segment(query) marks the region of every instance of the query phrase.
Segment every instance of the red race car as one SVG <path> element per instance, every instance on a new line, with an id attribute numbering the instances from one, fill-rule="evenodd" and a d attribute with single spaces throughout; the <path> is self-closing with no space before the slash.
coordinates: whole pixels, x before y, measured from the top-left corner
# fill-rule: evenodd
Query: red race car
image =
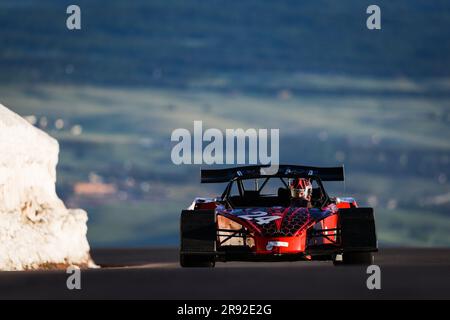
<path id="1" fill-rule="evenodd" d="M 214 267 L 217 261 L 269 261 L 326 260 L 333 261 L 335 265 L 348 264 L 357 264 L 368 265 L 373 263 L 373 252 L 377 252 L 377 244 L 373 208 L 359 208 L 354 198 L 344 198 L 330 197 L 324 189 L 323 181 L 344 181 L 344 167 L 325 168 L 291 165 L 280 165 L 277 174 L 265 174 L 266 166 L 251 166 L 214 170 L 201 170 L 201 183 L 228 183 L 220 198 L 196 198 L 188 210 L 182 210 L 180 228 L 181 235 L 180 262 L 182 267 Z"/>

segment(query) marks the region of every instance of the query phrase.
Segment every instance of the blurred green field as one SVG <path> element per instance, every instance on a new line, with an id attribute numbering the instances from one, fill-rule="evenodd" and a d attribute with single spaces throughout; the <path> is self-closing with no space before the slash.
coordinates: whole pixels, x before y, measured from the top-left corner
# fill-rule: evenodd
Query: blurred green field
<path id="1" fill-rule="evenodd" d="M 193 120 L 202 120 L 205 127 L 230 128 L 280 128 L 281 158 L 282 163 L 300 163 L 316 165 L 346 165 L 346 185 L 338 184 L 329 187 L 333 194 L 353 196 L 362 204 L 376 207 L 379 239 L 382 245 L 450 246 L 449 201 L 437 204 L 433 203 L 435 196 L 450 194 L 449 176 L 450 142 L 450 100 L 446 98 L 372 97 L 333 97 L 292 95 L 287 99 L 276 96 L 237 93 L 231 94 L 197 90 L 137 89 L 46 85 L 3 87 L 0 92 L 3 101 L 21 115 L 46 116 L 49 124 L 46 130 L 60 141 L 61 149 L 58 183 L 58 190 L 69 205 L 89 209 L 90 217 L 89 238 L 96 246 L 163 244 L 177 243 L 178 217 L 180 210 L 188 206 L 195 196 L 212 195 L 221 191 L 221 186 L 209 186 L 199 185 L 199 166 L 176 166 L 171 163 L 170 152 L 173 145 L 170 141 L 171 131 L 180 127 L 192 130 Z M 87 180 L 92 172 L 119 186 L 119 194 L 101 199 L 73 195 L 73 185 Z M 52 123 L 61 117 L 68 126 L 78 124 L 83 128 L 82 135 L 74 136 L 68 129 L 56 130 Z M 134 186 L 148 183 L 148 192 L 143 192 Z"/>
<path id="2" fill-rule="evenodd" d="M 66 3 L 56 0 L 2 0 L 0 4 L 0 102 L 30 120 L 59 140 L 61 149 L 58 170 L 58 193 L 69 206 L 86 208 L 90 213 L 89 236 L 92 246 L 122 246 L 173 245 L 178 243 L 178 218 L 180 210 L 188 206 L 195 196 L 209 196 L 221 192 L 222 186 L 203 186 L 199 184 L 199 166 L 174 166 L 170 159 L 172 131 L 177 128 L 192 128 L 194 120 L 202 120 L 205 128 L 279 128 L 281 163 L 330 166 L 346 164 L 346 184 L 330 184 L 331 194 L 353 196 L 364 206 L 375 206 L 381 245 L 450 246 L 450 3 L 446 0 L 377 0 L 382 12 L 382 30 L 370 31 L 365 26 L 368 1 L 296 0 L 263 1 L 194 0 L 76 1 L 82 12 L 82 30 L 73 32 L 66 29 Z M 83 184 L 100 182 L 114 192 L 96 196 L 83 193 Z"/>
<path id="3" fill-rule="evenodd" d="M 136 86 L 151 85 L 184 88 L 194 85 L 221 86 L 228 78 L 236 86 L 234 79 L 242 79 L 238 88 L 247 91 L 266 91 L 274 88 L 258 80 L 265 76 L 278 78 L 278 83 L 291 82 L 283 77 L 286 73 L 301 72 L 314 74 L 327 74 L 336 77 L 343 91 L 346 83 L 340 77 L 350 74 L 369 77 L 361 85 L 372 85 L 371 77 L 440 77 L 449 75 L 448 54 L 450 50 L 449 35 L 450 10 L 447 0 L 378 0 L 377 4 L 382 8 L 382 31 L 370 33 L 366 28 L 366 9 L 372 2 L 364 0 L 348 0 L 342 3 L 331 0 L 284 0 L 265 2 L 254 0 L 237 1 L 221 0 L 146 0 L 122 1 L 78 0 L 77 4 L 82 8 L 82 29 L 78 32 L 68 32 L 65 23 L 67 3 L 58 0 L 20 1 L 5 0 L 0 3 L 0 38 L 3 45 L 0 51 L 0 82 L 34 83 L 38 82 Z M 377 88 L 390 91 L 389 87 Z"/>

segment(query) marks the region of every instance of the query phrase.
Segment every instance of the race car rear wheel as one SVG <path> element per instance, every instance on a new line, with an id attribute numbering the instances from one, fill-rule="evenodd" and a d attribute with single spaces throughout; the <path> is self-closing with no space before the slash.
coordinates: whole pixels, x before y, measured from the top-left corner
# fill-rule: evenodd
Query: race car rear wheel
<path id="1" fill-rule="evenodd" d="M 335 258 L 332 263 L 336 266 L 347 265 L 372 265 L 374 262 L 374 257 L 372 253 L 370 252 L 347 252 L 342 254 L 342 259 L 338 260 Z"/>

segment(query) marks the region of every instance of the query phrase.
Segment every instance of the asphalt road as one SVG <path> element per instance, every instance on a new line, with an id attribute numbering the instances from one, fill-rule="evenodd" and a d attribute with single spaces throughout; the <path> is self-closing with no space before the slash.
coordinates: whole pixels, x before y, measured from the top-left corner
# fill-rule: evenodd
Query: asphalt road
<path id="1" fill-rule="evenodd" d="M 366 268 L 354 267 L 335 267 L 329 262 L 247 263 L 218 263 L 216 269 L 183 269 L 178 266 L 176 249 L 93 249 L 93 256 L 97 263 L 103 266 L 101 269 L 81 270 L 81 290 L 68 290 L 66 284 L 68 275 L 63 271 L 0 272 L 0 299 L 169 299 L 356 299 L 391 299 L 395 298 L 408 299 L 424 298 L 433 299 L 450 299 L 450 249 L 383 249 L 376 255 L 375 262 L 381 269 L 381 290 L 368 290 L 366 284 L 367 277 Z"/>

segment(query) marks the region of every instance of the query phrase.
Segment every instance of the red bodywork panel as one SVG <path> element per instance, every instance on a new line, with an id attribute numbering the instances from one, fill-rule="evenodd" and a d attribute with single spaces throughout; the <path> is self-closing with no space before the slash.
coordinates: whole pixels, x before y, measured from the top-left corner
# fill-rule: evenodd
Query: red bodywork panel
<path id="1" fill-rule="evenodd" d="M 321 209 L 317 208 L 283 207 L 257 208 L 247 208 L 227 209 L 223 206 L 218 204 L 212 199 L 197 199 L 191 207 L 196 209 L 201 209 L 216 210 L 216 214 L 232 221 L 238 226 L 242 226 L 250 232 L 254 242 L 251 248 L 254 253 L 261 254 L 296 254 L 305 252 L 308 246 L 316 245 L 333 244 L 336 240 L 336 230 L 339 222 L 337 213 L 340 208 L 349 208 L 358 206 L 352 198 L 346 198 L 348 199 L 336 201 L 336 204 L 331 204 Z M 314 237 L 308 238 L 308 230 L 318 231 L 323 233 L 326 237 Z"/>

